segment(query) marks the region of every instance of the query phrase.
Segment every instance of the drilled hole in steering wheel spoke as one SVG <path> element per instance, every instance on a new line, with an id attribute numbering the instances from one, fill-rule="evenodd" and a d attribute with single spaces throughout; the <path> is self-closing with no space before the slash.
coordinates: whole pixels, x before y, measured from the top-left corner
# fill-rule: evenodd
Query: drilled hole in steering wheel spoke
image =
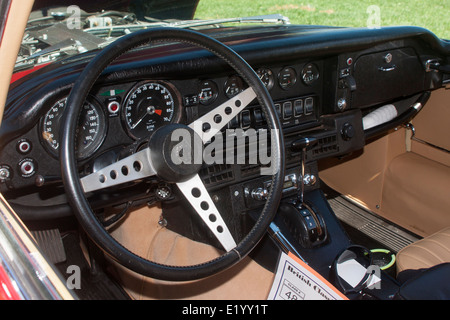
<path id="1" fill-rule="evenodd" d="M 207 132 L 211 129 L 211 125 L 207 122 L 206 122 L 204 123 L 203 123 L 202 127 L 202 131 L 206 133 Z"/>
<path id="2" fill-rule="evenodd" d="M 233 109 L 231 107 L 227 106 L 224 111 L 226 115 L 230 115 L 233 111 Z"/>
<path id="3" fill-rule="evenodd" d="M 133 163 L 133 167 L 136 172 L 140 172 L 142 169 L 142 164 L 138 161 L 136 161 Z"/>
<path id="4" fill-rule="evenodd" d="M 191 190 L 191 194 L 196 198 L 199 198 L 201 196 L 201 192 L 198 188 L 194 188 Z"/>
<path id="5" fill-rule="evenodd" d="M 209 206 L 208 202 L 204 201 L 202 201 L 200 205 L 203 210 L 206 211 L 208 210 L 210 206 Z"/>

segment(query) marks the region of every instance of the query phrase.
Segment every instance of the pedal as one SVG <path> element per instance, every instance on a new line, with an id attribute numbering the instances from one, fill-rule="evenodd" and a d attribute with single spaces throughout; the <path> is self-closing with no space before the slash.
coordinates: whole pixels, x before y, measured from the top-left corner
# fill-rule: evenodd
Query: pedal
<path id="1" fill-rule="evenodd" d="M 38 244 L 43 254 L 54 264 L 66 261 L 66 255 L 60 232 L 58 229 L 52 229 L 48 230 L 44 230 L 34 231 L 31 232 L 34 238 Z"/>

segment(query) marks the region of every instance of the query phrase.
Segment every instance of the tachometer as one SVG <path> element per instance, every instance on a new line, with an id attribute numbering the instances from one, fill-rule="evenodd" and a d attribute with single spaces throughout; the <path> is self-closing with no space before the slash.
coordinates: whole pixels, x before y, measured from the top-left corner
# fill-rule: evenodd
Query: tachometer
<path id="1" fill-rule="evenodd" d="M 84 104 L 78 121 L 76 137 L 76 150 L 77 158 L 81 160 L 86 158 L 93 154 L 99 147 L 103 141 L 106 133 L 106 120 L 104 112 L 98 103 L 93 98 Z M 41 134 L 42 140 L 48 151 L 57 157 L 60 144 L 59 136 L 61 119 L 66 105 L 67 97 L 55 103 L 49 111 L 45 115 L 41 123 Z"/>
<path id="2" fill-rule="evenodd" d="M 156 129 L 163 125 L 178 121 L 181 114 L 178 109 L 181 105 L 178 92 L 173 85 L 166 82 L 158 81 L 148 81 L 136 85 L 129 93 L 126 99 L 125 105 L 122 111 L 122 119 L 130 136 L 136 140 L 149 137 Z"/>

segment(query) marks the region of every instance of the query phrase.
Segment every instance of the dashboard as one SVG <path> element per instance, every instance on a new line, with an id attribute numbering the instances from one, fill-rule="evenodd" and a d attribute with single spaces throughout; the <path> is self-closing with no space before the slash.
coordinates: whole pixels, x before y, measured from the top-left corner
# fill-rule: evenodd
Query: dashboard
<path id="1" fill-rule="evenodd" d="M 203 31 L 232 47 L 252 66 L 271 95 L 281 123 L 286 147 L 286 196 L 297 193 L 302 149 L 295 143 L 302 137 L 314 138 L 319 142 L 306 151 L 306 172 L 311 178 L 306 186 L 307 191 L 321 186 L 318 177 L 317 161 L 324 158 L 342 156 L 362 149 L 368 136 L 363 125 L 363 116 L 386 103 L 395 103 L 402 115 L 425 92 L 440 87 L 445 79 L 441 74 L 427 71 L 425 65 L 431 58 L 446 63 L 450 46 L 419 27 L 389 28 L 381 30 L 283 26 L 261 28 L 237 27 Z M 121 158 L 140 150 L 158 128 L 169 123 L 189 124 L 209 111 L 246 89 L 247 84 L 222 61 L 205 51 L 180 44 L 169 43 L 135 49 L 120 58 L 107 68 L 92 90 L 82 109 L 77 128 L 76 152 L 81 176 L 96 171 Z M 12 84 L 0 133 L 0 190 L 24 219 L 41 219 L 70 215 L 61 179 L 59 159 L 59 133 L 68 94 L 76 77 L 92 57 L 92 52 L 48 65 Z M 257 209 L 265 196 L 260 191 L 269 188 L 267 178 L 260 175 L 261 164 L 247 163 L 238 165 L 220 163 L 204 166 L 200 174 L 206 186 L 232 219 L 236 214 Z M 159 182 L 150 180 L 91 195 L 93 206 L 117 205 L 125 201 L 148 202 L 155 199 L 154 191 Z M 258 103 L 254 102 L 229 123 L 225 129 L 260 130 L 265 128 L 265 118 Z M 175 211 L 179 206 L 176 191 L 172 190 L 173 196 L 166 204 L 167 211 Z M 253 156 L 247 153 L 247 160 Z"/>

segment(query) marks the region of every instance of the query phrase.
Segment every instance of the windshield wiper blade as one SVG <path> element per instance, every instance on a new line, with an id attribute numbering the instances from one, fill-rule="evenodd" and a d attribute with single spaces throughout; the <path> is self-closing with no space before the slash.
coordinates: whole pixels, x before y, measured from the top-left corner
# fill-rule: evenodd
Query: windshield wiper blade
<path id="1" fill-rule="evenodd" d="M 178 22 L 169 23 L 171 26 L 176 27 L 184 27 L 184 28 L 200 26 L 205 25 L 211 25 L 227 23 L 257 23 L 286 24 L 290 24 L 289 18 L 284 16 L 280 14 L 271 14 L 269 15 L 264 15 L 247 17 L 225 18 L 221 19 L 203 20 L 189 20 Z"/>
<path id="2" fill-rule="evenodd" d="M 265 15 L 246 17 L 229 18 L 205 20 L 189 20 L 170 22 L 163 21 L 146 23 L 107 26 L 101 27 L 94 27 L 83 30 L 93 34 L 98 34 L 104 32 L 110 32 L 119 30 L 130 33 L 135 30 L 153 27 L 169 27 L 186 28 L 210 25 L 215 25 L 227 23 L 260 23 L 283 24 L 290 24 L 290 19 L 280 14 L 272 14 L 270 15 Z"/>
<path id="3" fill-rule="evenodd" d="M 201 20 L 166 21 L 160 21 L 134 24 L 114 25 L 109 26 L 95 27 L 84 29 L 85 32 L 102 37 L 110 39 L 98 46 L 101 48 L 113 42 L 121 36 L 139 30 L 148 28 L 161 27 L 190 28 L 204 26 L 209 26 L 218 25 L 226 23 L 257 23 L 280 24 L 290 24 L 290 19 L 280 14 L 271 14 L 269 15 L 264 15 L 248 17 L 226 18 L 221 19 Z"/>

